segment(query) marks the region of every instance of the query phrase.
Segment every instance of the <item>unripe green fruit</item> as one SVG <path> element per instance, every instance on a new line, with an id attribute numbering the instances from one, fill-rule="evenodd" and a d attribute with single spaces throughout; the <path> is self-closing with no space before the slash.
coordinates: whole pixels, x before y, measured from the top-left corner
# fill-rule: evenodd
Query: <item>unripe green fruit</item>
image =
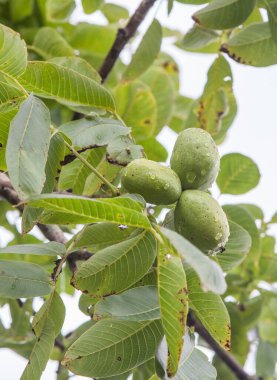
<path id="1" fill-rule="evenodd" d="M 207 193 L 199 190 L 185 190 L 182 194 L 176 206 L 174 219 L 176 231 L 183 236 L 202 251 L 206 253 L 211 253 L 211 251 L 219 251 L 227 242 L 229 235 L 229 227 L 226 215 L 218 202 Z"/>
<path id="2" fill-rule="evenodd" d="M 176 141 L 170 163 L 172 169 L 179 175 L 182 185 L 182 189 L 198 189 L 205 190 L 209 188 L 215 180 L 218 174 L 220 165 L 220 159 L 217 147 L 209 133 L 199 128 L 189 128 L 180 133 Z"/>
<path id="3" fill-rule="evenodd" d="M 176 202 L 179 198 L 181 194 L 181 183 L 179 178 L 173 170 L 158 163 L 147 159 L 136 159 L 129 164 L 126 169 L 122 179 L 122 184 L 127 191 L 131 193 L 137 193 L 143 196 L 146 201 L 157 205 L 161 204 L 166 205 Z"/>

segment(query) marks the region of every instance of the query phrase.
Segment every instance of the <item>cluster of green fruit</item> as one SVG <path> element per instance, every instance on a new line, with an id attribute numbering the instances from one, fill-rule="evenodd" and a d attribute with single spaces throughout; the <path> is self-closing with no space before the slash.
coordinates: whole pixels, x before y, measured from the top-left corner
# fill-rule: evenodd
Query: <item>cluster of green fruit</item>
<path id="1" fill-rule="evenodd" d="M 122 179 L 122 184 L 128 192 L 141 194 L 147 202 L 158 205 L 168 205 L 177 202 L 174 212 L 174 222 L 176 231 L 205 253 L 218 252 L 226 243 L 229 236 L 229 227 L 227 217 L 218 202 L 206 191 L 213 183 L 217 177 L 220 165 L 220 159 L 217 147 L 210 134 L 200 128 L 189 128 L 180 133 L 177 139 L 170 162 L 171 168 L 166 167 L 156 162 L 145 159 L 138 159 L 131 162 L 127 167 Z"/>

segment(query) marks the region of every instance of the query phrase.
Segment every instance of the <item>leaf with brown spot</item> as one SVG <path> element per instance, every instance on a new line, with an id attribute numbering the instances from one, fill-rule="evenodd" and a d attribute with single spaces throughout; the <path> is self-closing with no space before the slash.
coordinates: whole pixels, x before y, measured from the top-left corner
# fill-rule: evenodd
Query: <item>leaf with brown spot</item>
<path id="1" fill-rule="evenodd" d="M 196 23 L 208 28 L 217 30 L 221 30 L 230 29 L 235 27 L 241 24 L 249 17 L 256 5 L 256 0 L 214 0 L 206 6 L 195 13 L 192 17 Z"/>
<path id="2" fill-rule="evenodd" d="M 238 33 L 237 33 L 228 41 L 222 45 L 220 50 L 228 54 L 230 58 L 239 63 L 259 67 L 263 67 L 276 64 L 277 62 L 277 44 L 275 43 L 271 33 L 269 23 L 265 22 L 251 24 Z"/>
<path id="3" fill-rule="evenodd" d="M 232 106 L 233 96 L 233 92 L 232 88 L 233 82 L 231 69 L 229 64 L 223 56 L 219 56 L 213 63 L 208 72 L 208 76 L 204 91 L 200 98 L 194 102 L 190 108 L 185 127 L 187 128 L 194 127 L 199 127 L 209 132 L 212 136 L 216 136 L 220 133 L 222 128 L 224 128 L 224 133 L 228 129 L 236 113 L 236 108 L 229 106 L 229 102 Z"/>
<path id="4" fill-rule="evenodd" d="M 165 237 L 162 238 L 164 243 L 159 245 L 158 262 L 158 285 L 160 309 L 162 323 L 168 346 L 167 373 L 169 377 L 173 377 L 177 372 L 183 345 L 183 338 L 185 331 L 188 309 L 188 301 L 186 277 L 180 256 Z"/>
<path id="5" fill-rule="evenodd" d="M 230 328 L 230 320 L 228 312 L 224 303 L 220 296 L 211 292 L 204 292 L 200 286 L 198 277 L 191 267 L 185 267 L 188 285 L 188 291 L 189 305 L 190 309 L 194 311 L 195 314 L 209 333 L 220 345 L 226 349 L 230 349 L 230 337 L 231 333 Z"/>
<path id="6" fill-rule="evenodd" d="M 153 135 L 156 126 L 157 118 L 157 102 L 149 86 L 141 81 L 135 80 L 136 81 L 122 83 L 115 87 L 114 94 L 118 113 L 129 127 L 132 127 L 132 134 L 137 142 L 139 142 Z M 146 119 L 148 123 L 145 123 Z"/>

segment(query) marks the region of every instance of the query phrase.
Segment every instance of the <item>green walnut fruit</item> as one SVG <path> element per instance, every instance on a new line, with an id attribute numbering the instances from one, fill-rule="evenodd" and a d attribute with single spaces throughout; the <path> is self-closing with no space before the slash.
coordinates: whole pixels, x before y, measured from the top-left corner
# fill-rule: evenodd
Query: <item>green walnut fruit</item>
<path id="1" fill-rule="evenodd" d="M 143 196 L 146 201 L 158 205 L 160 204 L 165 205 L 172 204 L 178 200 L 181 194 L 181 183 L 179 178 L 173 170 L 158 163 L 147 159 L 136 159 L 129 164 L 125 170 L 122 180 L 122 184 L 127 191 L 131 193 L 137 193 Z"/>
<path id="2" fill-rule="evenodd" d="M 199 128 L 189 128 L 180 133 L 176 141 L 170 163 L 172 169 L 179 175 L 182 185 L 182 189 L 198 189 L 205 190 L 209 188 L 215 180 L 218 174 L 220 165 L 220 159 L 217 147 L 209 133 Z"/>
<path id="3" fill-rule="evenodd" d="M 211 197 L 208 193 L 198 190 L 185 190 L 182 194 L 176 206 L 174 218 L 176 231 L 183 236 L 202 251 L 206 253 L 216 252 L 221 250 L 227 242 L 229 235 L 229 227 L 226 215 L 221 207 L 216 200 Z"/>

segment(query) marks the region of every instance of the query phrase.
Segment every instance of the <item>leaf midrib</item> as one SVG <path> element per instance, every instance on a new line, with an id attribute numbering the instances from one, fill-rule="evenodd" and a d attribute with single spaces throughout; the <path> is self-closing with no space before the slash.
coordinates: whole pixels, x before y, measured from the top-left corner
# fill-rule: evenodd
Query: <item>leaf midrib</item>
<path id="1" fill-rule="evenodd" d="M 38 280 L 29 278 L 21 277 L 17 277 L 6 275 L 2 275 L 1 273 L 0 278 L 1 281 L 1 278 L 14 279 L 12 280 L 27 281 L 36 282 L 46 284 L 50 286 L 49 282 L 47 281 Z"/>
<path id="2" fill-rule="evenodd" d="M 227 190 L 232 182 L 237 177 L 243 172 L 248 169 L 251 164 L 249 161 L 248 163 L 242 164 L 232 175 L 227 178 L 223 187 L 221 190 L 222 193 Z"/>
<path id="3" fill-rule="evenodd" d="M 87 357 L 88 357 L 97 353 L 99 353 L 102 351 L 108 350 L 109 349 L 114 346 L 118 345 L 118 344 L 123 342 L 129 339 L 133 336 L 137 335 L 141 330 L 143 330 L 149 325 L 150 325 L 157 322 L 153 320 L 151 320 L 145 323 L 136 330 L 129 334 L 124 337 L 123 339 L 119 340 L 118 340 L 112 344 L 109 345 L 97 351 L 94 351 L 80 357 L 84 358 Z M 76 358 L 68 358 L 71 359 L 70 361 L 77 359 L 78 356 L 76 356 Z M 136 322 L 141 324 L 143 322 Z M 65 359 L 63 360 L 66 360 L 66 356 Z"/>
<path id="4" fill-rule="evenodd" d="M 102 272 L 107 270 L 107 268 L 109 268 L 114 265 L 124 257 L 127 257 L 128 253 L 134 249 L 141 241 L 145 236 L 147 232 L 148 231 L 144 231 L 144 232 L 139 235 L 140 236 L 133 238 L 136 239 L 134 243 L 130 248 L 130 246 L 124 250 L 122 255 L 118 257 L 113 261 L 105 266 L 100 270 L 96 272 L 89 274 L 86 276 L 84 276 L 80 277 L 80 280 L 84 280 L 90 277 L 95 276 L 101 273 Z M 94 256 L 91 257 L 95 257 L 95 254 Z"/>

